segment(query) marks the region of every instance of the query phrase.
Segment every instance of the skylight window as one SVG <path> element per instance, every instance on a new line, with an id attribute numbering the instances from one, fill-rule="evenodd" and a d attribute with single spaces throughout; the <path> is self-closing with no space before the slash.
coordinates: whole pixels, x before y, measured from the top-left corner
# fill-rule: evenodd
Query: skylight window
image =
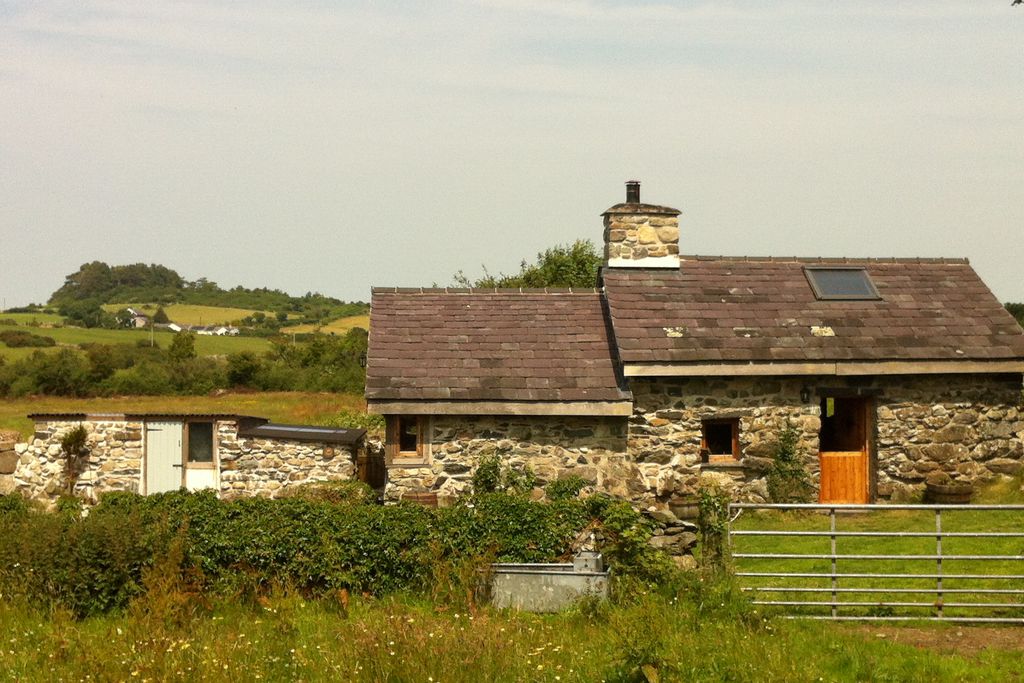
<path id="1" fill-rule="evenodd" d="M 812 289 L 819 300 L 876 300 L 881 298 L 865 269 L 861 267 L 805 267 L 804 272 Z"/>

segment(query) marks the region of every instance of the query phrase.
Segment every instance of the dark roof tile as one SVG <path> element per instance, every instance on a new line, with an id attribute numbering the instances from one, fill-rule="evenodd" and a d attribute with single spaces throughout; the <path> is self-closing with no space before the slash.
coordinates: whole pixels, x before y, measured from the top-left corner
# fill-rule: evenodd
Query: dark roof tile
<path id="1" fill-rule="evenodd" d="M 684 362 L 802 360 L 988 360 L 1024 358 L 1024 332 L 963 259 L 807 259 L 683 256 L 679 270 L 605 269 L 602 277 L 622 362 Z M 804 276 L 803 265 L 829 263 L 863 265 L 883 298 L 876 301 L 818 301 Z M 814 336 L 812 326 L 831 327 L 836 336 Z M 737 333 L 737 327 L 752 331 L 750 338 Z M 680 328 L 683 334 L 666 332 L 666 328 Z"/>
<path id="2" fill-rule="evenodd" d="M 374 288 L 373 292 L 365 395 L 371 400 L 422 400 L 443 399 L 525 401 L 628 401 L 629 393 L 620 388 L 614 365 L 610 331 L 605 317 L 601 295 L 596 290 L 466 290 Z"/>

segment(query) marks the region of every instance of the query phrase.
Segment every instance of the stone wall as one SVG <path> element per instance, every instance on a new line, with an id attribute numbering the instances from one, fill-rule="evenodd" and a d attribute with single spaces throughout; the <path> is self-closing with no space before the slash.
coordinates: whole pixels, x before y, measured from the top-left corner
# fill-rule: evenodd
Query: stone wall
<path id="1" fill-rule="evenodd" d="M 81 421 L 50 421 L 37 423 L 33 440 L 15 445 L 18 461 L 13 473 L 9 475 L 13 484 L 12 491 L 17 490 L 27 497 L 51 506 L 66 490 L 67 481 L 60 440 L 70 430 L 82 424 L 89 433 L 87 440 L 89 454 L 75 484 L 73 493 L 88 504 L 94 504 L 101 493 L 109 491 L 138 491 L 142 454 L 142 422 L 119 419 L 98 418 Z"/>
<path id="2" fill-rule="evenodd" d="M 906 498 L 921 490 L 928 473 L 942 470 L 958 481 L 975 481 L 1018 472 L 1024 465 L 1024 421 L 1021 410 L 1021 376 L 966 375 L 888 376 L 873 378 L 808 377 L 804 378 L 729 378 L 632 380 L 635 408 L 630 424 L 629 451 L 643 472 L 660 485 L 650 492 L 657 503 L 671 503 L 673 497 L 691 495 L 701 475 L 720 479 L 740 500 L 763 501 L 768 491 L 764 479 L 777 436 L 788 424 L 796 428 L 808 471 L 817 486 L 820 419 L 819 392 L 858 392 L 873 399 L 876 407 L 874 438 L 876 450 L 877 494 L 880 498 Z M 723 464 L 700 464 L 701 419 L 738 417 L 741 461 Z M 806 404 L 801 398 L 802 389 L 812 396 Z"/>
<path id="3" fill-rule="evenodd" d="M 218 432 L 218 450 L 220 461 L 220 490 L 223 497 L 256 496 L 277 497 L 298 485 L 355 478 L 356 448 L 352 446 L 314 442 L 251 438 L 238 438 L 236 423 L 221 422 Z"/>
<path id="4" fill-rule="evenodd" d="M 980 376 L 938 376 L 927 378 L 903 378 L 886 389 L 879 400 L 877 417 L 878 489 L 879 496 L 900 498 L 922 488 L 925 478 L 935 471 L 944 471 L 957 481 L 970 482 L 1019 473 L 1024 467 L 1024 418 L 1020 376 Z"/>
<path id="5" fill-rule="evenodd" d="M 529 465 L 543 483 L 572 473 L 584 477 L 597 489 L 625 499 L 671 523 L 671 512 L 689 507 L 701 476 L 717 479 L 739 500 L 761 502 L 767 498 L 766 476 L 779 433 L 789 424 L 797 430 L 798 443 L 813 483 L 817 486 L 821 393 L 858 393 L 871 398 L 877 410 L 873 433 L 877 496 L 882 499 L 909 497 L 923 489 L 925 477 L 940 469 L 958 481 L 975 481 L 1018 472 L 1024 467 L 1024 425 L 1020 376 L 895 376 L 872 378 L 805 377 L 786 378 L 632 379 L 635 408 L 631 418 L 434 416 L 430 429 L 431 458 L 426 466 L 389 466 L 386 499 L 394 502 L 409 492 L 435 491 L 441 501 L 468 491 L 473 469 L 483 454 L 495 453 L 511 464 Z M 711 418 L 738 418 L 741 459 L 722 463 L 701 463 L 701 420 Z"/>
<path id="6" fill-rule="evenodd" d="M 430 461 L 429 465 L 404 467 L 399 464 L 389 466 L 385 500 L 396 501 L 409 492 L 436 491 L 441 501 L 470 491 L 472 471 L 483 455 L 496 454 L 510 465 L 528 465 L 538 477 L 541 484 L 573 473 L 593 483 L 595 487 L 625 498 L 632 497 L 631 486 L 637 486 L 636 468 L 626 456 L 626 418 L 553 417 L 537 416 L 508 417 L 502 416 L 435 416 L 429 421 Z"/>
<path id="7" fill-rule="evenodd" d="M 19 492 L 50 507 L 66 490 L 66 479 L 60 444 L 61 438 L 72 428 L 82 424 L 88 432 L 89 456 L 77 480 L 74 493 L 87 504 L 94 504 L 102 493 L 109 491 L 142 491 L 143 443 L 144 422 L 140 420 L 97 416 L 81 420 L 38 422 L 32 441 L 15 444 L 16 434 L 5 436 L 0 433 L 0 493 Z M 356 447 L 278 439 L 249 439 L 237 437 L 238 424 L 230 419 L 217 422 L 220 493 L 225 497 L 259 495 L 275 497 L 290 487 L 313 482 L 350 479 L 355 476 Z"/>
<path id="8" fill-rule="evenodd" d="M 677 212 L 669 208 L 665 213 L 640 213 L 610 212 L 604 216 L 605 263 L 616 259 L 633 260 L 679 256 L 679 232 Z"/>
<path id="9" fill-rule="evenodd" d="M 17 490 L 14 474 L 20 459 L 16 449 L 16 444 L 21 435 L 17 432 L 4 430 L 0 430 L 0 495 L 8 494 Z"/>

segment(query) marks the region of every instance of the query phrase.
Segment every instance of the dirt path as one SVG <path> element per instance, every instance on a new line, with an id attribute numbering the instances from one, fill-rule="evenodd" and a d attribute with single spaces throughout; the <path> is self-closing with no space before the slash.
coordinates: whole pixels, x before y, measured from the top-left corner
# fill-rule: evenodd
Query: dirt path
<path id="1" fill-rule="evenodd" d="M 1000 650 L 1019 650 L 1024 652 L 1024 628 L 1017 626 L 995 627 L 948 625 L 937 625 L 933 627 L 921 627 L 879 625 L 850 627 L 853 631 L 858 632 L 869 638 L 876 638 L 924 649 L 931 649 L 968 656 L 976 655 L 988 648 Z"/>

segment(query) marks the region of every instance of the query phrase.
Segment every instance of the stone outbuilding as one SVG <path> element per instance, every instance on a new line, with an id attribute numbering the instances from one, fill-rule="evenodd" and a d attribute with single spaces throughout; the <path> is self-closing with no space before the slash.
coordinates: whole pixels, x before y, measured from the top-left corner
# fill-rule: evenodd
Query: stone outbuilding
<path id="1" fill-rule="evenodd" d="M 866 502 L 913 495 L 935 471 L 965 482 L 1018 473 L 1024 465 L 1022 394 L 1024 332 L 964 259 L 873 259 L 681 256 L 677 209 L 640 203 L 638 183 L 629 183 L 626 201 L 604 212 L 605 262 L 594 289 L 515 290 L 375 288 L 372 297 L 366 391 L 370 411 L 386 416 L 387 498 L 429 490 L 443 497 L 466 492 L 475 463 L 487 453 L 530 466 L 543 482 L 576 473 L 600 489 L 654 510 L 667 510 L 691 496 L 701 475 L 719 478 L 738 498 L 760 501 L 768 495 L 765 478 L 780 432 L 792 428 L 821 502 Z"/>
<path id="2" fill-rule="evenodd" d="M 35 422 L 35 433 L 30 441 L 18 443 L 9 438 L 0 444 L 0 493 L 21 492 L 29 498 L 51 503 L 68 491 L 67 465 L 61 441 L 70 431 L 82 426 L 86 433 L 85 450 L 72 482 L 74 494 L 91 503 L 106 491 L 128 491 L 145 494 L 184 489 L 192 490 L 213 489 L 223 496 L 278 496 L 301 484 L 358 478 L 369 479 L 374 470 L 365 446 L 365 430 L 271 423 L 263 418 L 223 414 L 37 414 L 28 416 Z"/>

